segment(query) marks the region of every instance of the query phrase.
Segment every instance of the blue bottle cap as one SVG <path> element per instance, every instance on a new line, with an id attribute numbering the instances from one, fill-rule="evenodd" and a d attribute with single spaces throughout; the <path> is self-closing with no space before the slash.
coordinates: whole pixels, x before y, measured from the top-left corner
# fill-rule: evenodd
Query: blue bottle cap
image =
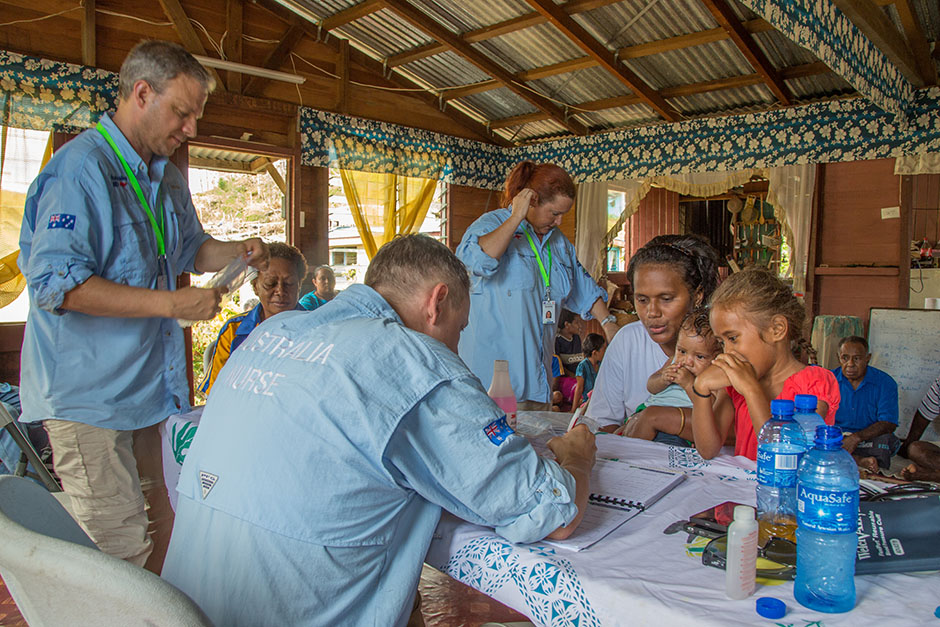
<path id="1" fill-rule="evenodd" d="M 834 449 L 841 447 L 843 436 L 841 428 L 836 426 L 822 425 L 818 425 L 816 429 L 814 441 L 818 448 Z"/>
<path id="2" fill-rule="evenodd" d="M 790 400 L 780 399 L 771 400 L 771 413 L 773 416 L 782 415 L 788 415 L 792 416 L 794 413 L 794 402 Z"/>
<path id="3" fill-rule="evenodd" d="M 786 613 L 786 606 L 784 602 L 778 599 L 770 597 L 761 597 L 756 600 L 756 610 L 759 615 L 765 618 L 772 619 L 779 619 L 784 617 Z"/>
<path id="4" fill-rule="evenodd" d="M 805 394 L 797 394 L 794 398 L 795 407 L 797 411 L 807 410 L 812 412 L 816 411 L 818 404 L 817 398 L 815 395 Z"/>

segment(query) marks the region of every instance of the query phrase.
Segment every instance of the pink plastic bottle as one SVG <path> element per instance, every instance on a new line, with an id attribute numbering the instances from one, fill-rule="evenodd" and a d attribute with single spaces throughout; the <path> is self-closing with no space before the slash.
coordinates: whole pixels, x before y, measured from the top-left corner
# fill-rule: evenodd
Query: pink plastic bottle
<path id="1" fill-rule="evenodd" d="M 511 384 L 508 369 L 508 361 L 504 360 L 495 360 L 493 376 L 491 385 L 487 393 L 493 400 L 506 414 L 507 422 L 510 427 L 514 429 L 516 425 L 517 402 Z"/>

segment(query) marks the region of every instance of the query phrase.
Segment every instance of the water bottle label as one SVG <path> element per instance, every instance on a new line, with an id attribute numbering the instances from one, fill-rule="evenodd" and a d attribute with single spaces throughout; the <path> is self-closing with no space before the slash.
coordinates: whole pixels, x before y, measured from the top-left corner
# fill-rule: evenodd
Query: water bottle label
<path id="1" fill-rule="evenodd" d="M 826 533 L 847 533 L 856 531 L 858 524 L 859 490 L 844 491 L 817 489 L 800 484 L 797 488 L 797 519 L 798 525 L 814 531 Z"/>
<path id="2" fill-rule="evenodd" d="M 801 454 L 795 453 L 782 453 L 758 447 L 757 460 L 758 484 L 777 487 L 795 487 L 799 462 Z"/>

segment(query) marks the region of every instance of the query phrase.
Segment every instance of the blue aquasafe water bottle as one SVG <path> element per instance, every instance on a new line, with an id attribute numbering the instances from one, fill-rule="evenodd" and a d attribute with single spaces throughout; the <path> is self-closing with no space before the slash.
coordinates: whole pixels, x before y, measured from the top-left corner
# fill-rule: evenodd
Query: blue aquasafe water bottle
<path id="1" fill-rule="evenodd" d="M 798 602 L 813 610 L 831 613 L 846 612 L 854 608 L 856 597 L 854 579 L 856 556 L 859 501 L 859 481 L 858 468 L 851 455 L 841 447 L 842 437 L 841 428 L 830 426 L 819 426 L 816 431 L 815 446 L 803 456 L 798 472 L 797 551 L 797 566 L 794 595 Z"/>
<path id="2" fill-rule="evenodd" d="M 802 394 L 797 394 L 794 398 L 795 411 L 793 418 L 800 426 L 804 434 L 807 449 L 813 448 L 814 443 L 816 427 L 825 425 L 823 418 L 816 412 L 818 403 L 816 395 Z"/>
<path id="3" fill-rule="evenodd" d="M 765 423 L 758 436 L 757 465 L 758 483 L 756 491 L 759 534 L 759 543 L 762 547 L 771 537 L 778 537 L 795 541 L 796 521 L 796 494 L 797 472 L 800 459 L 806 448 L 802 430 L 793 419 L 794 401 L 778 399 L 771 401 L 771 420 Z"/>

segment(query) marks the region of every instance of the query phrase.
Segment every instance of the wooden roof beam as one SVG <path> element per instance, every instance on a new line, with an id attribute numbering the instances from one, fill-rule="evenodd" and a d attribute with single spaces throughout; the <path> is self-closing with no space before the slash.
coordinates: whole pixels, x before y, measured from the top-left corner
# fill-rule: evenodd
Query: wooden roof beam
<path id="1" fill-rule="evenodd" d="M 81 25 L 82 61 L 85 66 L 96 67 L 96 27 L 95 0 L 84 0 L 84 4 Z"/>
<path id="2" fill-rule="evenodd" d="M 385 6 L 383 0 L 365 0 L 365 1 L 349 7 L 323 19 L 320 23 L 320 27 L 324 30 L 331 30 L 344 25 L 381 10 Z"/>
<path id="3" fill-rule="evenodd" d="M 548 22 L 547 18 L 538 12 L 532 12 L 467 32 L 459 36 L 465 43 L 476 43 Z M 450 48 L 446 45 L 437 42 L 428 44 L 390 56 L 386 60 L 387 67 L 392 68 L 444 52 Z M 623 0 L 571 0 L 564 4 L 560 5 L 560 9 L 569 15 L 573 15 L 616 3 Z"/>
<path id="4" fill-rule="evenodd" d="M 222 43 L 225 54 L 227 59 L 238 63 L 242 63 L 243 41 L 243 0 L 226 0 L 226 29 L 227 35 Z M 227 85 L 230 91 L 241 93 L 242 87 L 242 76 L 240 72 L 228 71 L 227 76 Z"/>
<path id="5" fill-rule="evenodd" d="M 717 23 L 728 32 L 729 36 L 750 64 L 763 78 L 767 86 L 778 100 L 785 105 L 790 105 L 792 101 L 792 95 L 776 70 L 750 34 L 745 30 L 737 16 L 725 0 L 701 0 L 712 14 Z"/>
<path id="6" fill-rule="evenodd" d="M 446 44 L 457 53 L 504 85 L 520 97 L 542 111 L 549 114 L 552 119 L 576 135 L 586 135 L 587 129 L 577 121 L 568 118 L 563 109 L 545 97 L 519 84 L 511 73 L 453 33 L 405 0 L 387 0 L 388 8 L 396 12 L 399 16 L 436 39 Z"/>
<path id="7" fill-rule="evenodd" d="M 747 86 L 763 83 L 763 77 L 758 73 L 744 75 L 667 88 L 660 91 L 663 98 L 673 98 Z M 578 103 L 574 108 L 594 112 L 640 104 L 645 101 L 634 94 Z M 822 61 L 784 68 L 780 73 L 784 80 L 832 72 Z M 489 127 L 493 129 L 505 128 L 543 119 L 536 114 L 526 114 L 492 121 Z"/>
<path id="8" fill-rule="evenodd" d="M 914 57 L 918 72 L 925 85 L 937 85 L 937 73 L 936 66 L 932 60 L 930 47 L 916 13 L 913 9 L 910 0 L 896 0 L 895 7 L 906 36 L 909 47 Z"/>
<path id="9" fill-rule="evenodd" d="M 172 23 L 184 46 L 191 54 L 203 56 L 207 56 L 206 51 L 190 20 L 178 0 L 159 0 L 164 12 Z M 219 87 L 225 90 L 225 86 L 215 68 L 206 68 Z"/>
<path id="10" fill-rule="evenodd" d="M 605 69 L 653 108 L 659 114 L 668 121 L 677 121 L 681 117 L 657 92 L 616 58 L 614 54 L 555 4 L 553 0 L 526 0 L 530 5 L 548 18 L 551 23 L 599 63 Z"/>
<path id="11" fill-rule="evenodd" d="M 918 65 L 901 34 L 884 11 L 869 0 L 831 0 L 844 14 L 900 71 L 903 76 L 915 87 L 924 87 L 924 82 L 918 69 Z"/>
<path id="12" fill-rule="evenodd" d="M 408 78 L 399 74 L 391 72 L 385 77 L 382 63 L 354 48 L 350 48 L 350 61 L 363 68 L 375 75 L 377 79 L 383 79 L 398 87 L 413 89 L 421 86 Z M 441 113 L 456 123 L 481 137 L 486 138 L 493 143 L 507 148 L 516 145 L 492 133 L 486 126 L 470 116 L 453 108 L 444 108 Z M 258 0 L 258 5 L 289 24 L 296 16 L 288 10 L 272 0 Z M 430 106 L 438 108 L 440 104 L 439 98 L 429 91 L 413 92 L 412 96 Z M 340 48 L 338 39 L 334 37 L 324 41 L 319 44 L 332 48 L 338 55 Z M 315 41 L 318 35 L 316 26 L 304 24 L 304 33 Z"/>
<path id="13" fill-rule="evenodd" d="M 729 34 L 721 27 L 713 29 L 622 48 L 618 52 L 619 58 L 637 58 L 671 50 L 679 49 L 729 39 Z M 599 65 L 590 55 L 569 60 L 520 72 L 515 75 L 521 81 L 535 80 Z M 445 92 L 443 100 L 451 100 L 499 88 L 500 84 L 495 81 L 483 81 L 478 83 Z M 750 32 L 763 32 L 774 28 L 763 19 L 755 19 L 744 23 L 744 27 Z"/>
<path id="14" fill-rule="evenodd" d="M 289 57 L 292 50 L 304 35 L 304 28 L 299 18 L 295 18 L 285 34 L 281 36 L 279 43 L 263 62 L 262 67 L 275 70 L 279 70 L 281 66 Z M 249 79 L 243 91 L 247 95 L 260 95 L 262 88 L 270 79 L 254 76 Z"/>

